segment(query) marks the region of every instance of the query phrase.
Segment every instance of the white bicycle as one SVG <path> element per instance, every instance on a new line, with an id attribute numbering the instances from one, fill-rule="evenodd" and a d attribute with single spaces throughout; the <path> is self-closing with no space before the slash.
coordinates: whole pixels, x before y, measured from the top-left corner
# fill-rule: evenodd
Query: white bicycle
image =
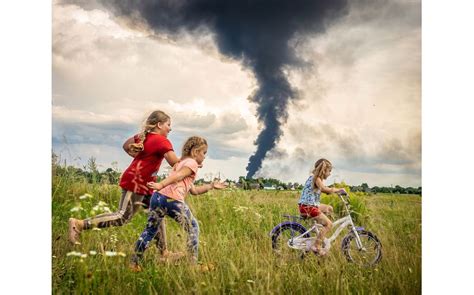
<path id="1" fill-rule="evenodd" d="M 327 253 L 331 247 L 331 243 L 335 241 L 344 228 L 348 228 L 349 232 L 343 239 L 341 245 L 341 250 L 348 261 L 363 266 L 372 266 L 380 262 L 382 255 L 382 244 L 374 234 L 366 230 L 362 227 L 356 227 L 353 222 L 350 212 L 350 203 L 340 194 L 338 194 L 344 205 L 347 215 L 333 222 L 333 228 L 334 232 L 331 237 L 324 239 L 323 246 Z M 296 220 L 301 220 L 308 219 L 305 217 L 286 215 L 282 215 L 288 219 L 288 221 L 283 222 L 274 227 L 270 234 L 272 241 L 272 247 L 279 255 L 284 256 L 290 254 L 294 249 L 302 251 L 301 256 L 303 259 L 306 253 L 310 252 L 310 248 L 314 244 L 320 228 L 324 226 L 315 222 L 313 226 L 308 230 Z"/>

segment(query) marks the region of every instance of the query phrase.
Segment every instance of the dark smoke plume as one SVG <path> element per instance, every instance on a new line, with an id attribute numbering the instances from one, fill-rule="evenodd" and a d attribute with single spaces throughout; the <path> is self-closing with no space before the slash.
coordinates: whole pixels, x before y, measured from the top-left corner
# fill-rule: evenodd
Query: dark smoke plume
<path id="1" fill-rule="evenodd" d="M 257 117 L 263 128 L 255 142 L 257 150 L 249 159 L 247 177 L 251 177 L 259 170 L 267 152 L 273 149 L 282 135 L 281 125 L 287 122 L 288 114 L 287 109 L 290 101 L 298 98 L 297 94 L 288 81 L 284 69 L 302 63 L 295 54 L 295 50 L 290 43 L 295 38 L 301 38 L 306 35 L 320 33 L 328 23 L 346 13 L 347 0 L 202 0 L 168 0 L 164 1 L 102 0 L 102 4 L 118 16 L 144 20 L 154 31 L 174 35 L 185 31 L 198 34 L 203 27 L 213 32 L 219 50 L 223 54 L 236 59 L 243 60 L 244 64 L 253 71 L 260 87 L 248 99 L 257 104 Z"/>

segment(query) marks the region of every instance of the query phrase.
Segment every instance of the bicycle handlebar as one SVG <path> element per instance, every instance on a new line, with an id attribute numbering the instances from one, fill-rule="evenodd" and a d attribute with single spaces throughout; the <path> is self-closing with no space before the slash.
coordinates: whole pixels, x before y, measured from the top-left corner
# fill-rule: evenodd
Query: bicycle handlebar
<path id="1" fill-rule="evenodd" d="M 344 190 L 342 189 L 337 192 L 336 193 L 341 196 L 348 196 L 348 193 Z"/>

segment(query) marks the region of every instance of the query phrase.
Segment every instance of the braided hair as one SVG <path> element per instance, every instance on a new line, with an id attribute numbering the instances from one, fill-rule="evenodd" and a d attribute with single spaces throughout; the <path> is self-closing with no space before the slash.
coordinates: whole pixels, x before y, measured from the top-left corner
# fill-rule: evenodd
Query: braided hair
<path id="1" fill-rule="evenodd" d="M 193 136 L 189 138 L 188 138 L 184 144 L 182 150 L 182 158 L 188 157 L 192 157 L 193 156 L 193 152 L 198 151 L 208 145 L 206 140 L 204 138 L 197 136 Z"/>

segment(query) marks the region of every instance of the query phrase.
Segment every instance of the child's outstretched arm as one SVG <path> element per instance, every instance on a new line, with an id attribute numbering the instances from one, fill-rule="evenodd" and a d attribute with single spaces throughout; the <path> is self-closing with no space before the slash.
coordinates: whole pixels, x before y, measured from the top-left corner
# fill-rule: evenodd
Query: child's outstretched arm
<path id="1" fill-rule="evenodd" d="M 196 195 L 202 194 L 208 192 L 209 190 L 216 189 L 223 189 L 227 187 L 228 186 L 227 183 L 215 181 L 214 181 L 209 184 L 206 184 L 196 187 L 193 186 L 190 191 L 191 194 Z"/>
<path id="2" fill-rule="evenodd" d="M 346 193 L 345 189 L 341 188 L 332 188 L 325 186 L 322 180 L 318 177 L 316 180 L 316 185 L 317 183 L 318 188 L 320 188 L 321 192 L 323 192 L 327 194 L 338 193 L 338 192 L 342 192 Z"/>
<path id="3" fill-rule="evenodd" d="M 148 181 L 147 186 L 153 189 L 158 191 L 171 184 L 179 181 L 192 174 L 193 172 L 190 168 L 185 166 L 180 169 L 176 174 L 169 176 L 163 180 L 157 183 L 153 182 L 149 182 Z"/>
<path id="4" fill-rule="evenodd" d="M 170 166 L 173 167 L 176 163 L 180 161 L 180 160 L 177 156 L 173 150 L 171 150 L 164 154 L 164 157 Z"/>

